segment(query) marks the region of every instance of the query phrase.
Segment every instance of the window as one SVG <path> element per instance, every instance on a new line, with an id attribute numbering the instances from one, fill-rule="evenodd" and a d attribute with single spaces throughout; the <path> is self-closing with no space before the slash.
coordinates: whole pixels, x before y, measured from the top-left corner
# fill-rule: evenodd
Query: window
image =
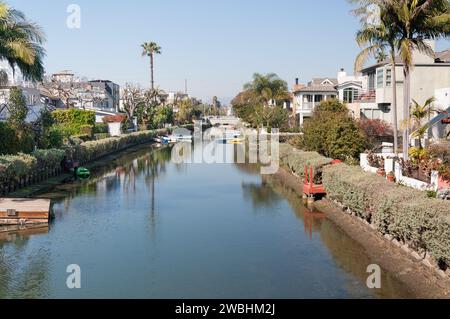
<path id="1" fill-rule="evenodd" d="M 375 74 L 376 76 L 375 72 L 372 72 L 368 74 L 369 90 L 374 90 L 375 88 Z"/>
<path id="2" fill-rule="evenodd" d="M 346 88 L 348 89 L 344 89 L 343 94 L 343 99 L 345 103 L 353 103 L 358 94 L 358 90 L 354 88 Z"/>
<path id="3" fill-rule="evenodd" d="M 323 98 L 323 96 L 321 95 L 315 95 L 315 97 L 314 102 L 318 103 L 322 102 Z"/>
<path id="4" fill-rule="evenodd" d="M 386 87 L 391 87 L 392 83 L 392 69 L 386 69 Z"/>
<path id="5" fill-rule="evenodd" d="M 384 71 L 383 69 L 379 69 L 377 72 L 377 88 L 381 88 L 383 87 L 384 79 Z"/>

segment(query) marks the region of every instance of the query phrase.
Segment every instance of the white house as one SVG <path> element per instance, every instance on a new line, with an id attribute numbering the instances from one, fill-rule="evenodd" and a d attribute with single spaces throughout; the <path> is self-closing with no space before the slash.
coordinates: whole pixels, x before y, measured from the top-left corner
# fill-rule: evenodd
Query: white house
<path id="1" fill-rule="evenodd" d="M 31 82 L 24 79 L 19 69 L 17 68 L 13 71 L 12 67 L 5 61 L 0 61 L 0 78 L 1 76 L 0 85 L 0 120 L 5 120 L 9 117 L 8 104 L 11 89 L 14 87 L 20 88 L 25 96 L 29 110 L 27 118 L 27 122 L 34 122 L 39 118 L 41 110 L 45 108 L 45 105 L 41 99 L 41 95 L 36 83 Z"/>
<path id="2" fill-rule="evenodd" d="M 305 86 L 300 85 L 297 80 L 293 91 L 294 97 L 294 106 L 299 117 L 300 125 L 303 125 L 304 119 L 312 116 L 312 112 L 318 104 L 323 101 L 337 98 L 338 94 L 336 87 L 338 84 L 338 80 L 335 78 L 315 78 Z"/>

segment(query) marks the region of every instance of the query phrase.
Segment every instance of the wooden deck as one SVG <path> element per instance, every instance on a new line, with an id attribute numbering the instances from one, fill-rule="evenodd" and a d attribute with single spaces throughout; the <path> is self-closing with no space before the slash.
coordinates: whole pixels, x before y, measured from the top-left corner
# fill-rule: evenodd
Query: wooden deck
<path id="1" fill-rule="evenodd" d="M 0 225 L 21 225 L 44 224 L 48 223 L 50 215 L 50 207 L 51 201 L 47 199 L 16 199 L 0 198 Z"/>

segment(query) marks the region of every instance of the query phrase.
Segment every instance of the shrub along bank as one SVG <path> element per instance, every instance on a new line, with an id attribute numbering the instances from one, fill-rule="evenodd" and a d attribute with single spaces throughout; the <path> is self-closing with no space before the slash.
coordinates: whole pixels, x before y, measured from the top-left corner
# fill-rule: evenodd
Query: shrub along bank
<path id="1" fill-rule="evenodd" d="M 407 244 L 416 251 L 422 253 L 426 252 L 435 259 L 441 269 L 445 270 L 450 267 L 450 205 L 444 201 L 428 198 L 426 193 L 424 192 L 389 182 L 384 178 L 363 171 L 357 166 L 350 166 L 345 164 L 329 165 L 332 160 L 324 157 L 314 152 L 306 152 L 296 149 L 288 144 L 281 144 L 280 149 L 280 163 L 297 176 L 304 177 L 304 165 L 312 165 L 320 177 L 316 177 L 315 183 L 323 182 L 327 192 L 327 197 L 340 203 L 353 214 L 374 225 L 382 234 L 391 236 L 400 242 Z"/>
<path id="2" fill-rule="evenodd" d="M 435 199 L 427 198 L 426 193 L 388 182 L 384 178 L 364 172 L 358 167 L 350 166 L 343 164 L 324 167 L 323 172 L 323 180 L 328 197 L 341 203 L 355 215 L 371 223 L 383 234 L 388 234 L 399 241 L 407 244 L 413 249 L 421 253 L 428 252 L 437 262 L 442 270 L 447 270 L 450 265 L 450 205 L 446 202 Z"/>
<path id="3" fill-rule="evenodd" d="M 316 152 L 307 152 L 299 150 L 295 148 L 288 144 L 280 144 L 280 161 L 281 165 L 287 168 L 295 175 L 304 178 L 305 172 L 305 166 L 313 166 L 315 174 L 314 182 L 317 184 L 322 184 L 322 168 L 326 165 L 330 164 L 333 160 L 323 156 Z"/>
<path id="4" fill-rule="evenodd" d="M 96 141 L 92 141 L 76 144 L 68 145 L 63 149 L 37 150 L 30 155 L 21 153 L 14 155 L 10 155 L 0 156 L 0 194 L 6 194 L 19 188 L 48 178 L 61 172 L 61 163 L 65 158 L 79 161 L 81 164 L 98 159 L 109 154 L 120 151 L 135 145 L 151 142 L 156 135 L 166 133 L 167 129 L 157 131 L 148 131 L 138 132 L 118 137 L 109 138 Z"/>

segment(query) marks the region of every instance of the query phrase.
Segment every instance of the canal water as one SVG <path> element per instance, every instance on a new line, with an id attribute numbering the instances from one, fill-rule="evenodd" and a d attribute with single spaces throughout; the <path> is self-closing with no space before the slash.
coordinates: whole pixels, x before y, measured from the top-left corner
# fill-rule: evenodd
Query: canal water
<path id="1" fill-rule="evenodd" d="M 133 150 L 94 170 L 94 176 L 90 181 L 79 184 L 65 184 L 42 196 L 53 198 L 55 217 L 49 228 L 10 233 L 0 233 L 0 298 L 380 298 L 411 297 L 406 289 L 389 274 L 383 271 L 382 288 L 375 291 L 366 287 L 367 267 L 372 262 L 362 248 L 319 212 L 312 212 L 302 206 L 302 200 L 275 178 L 260 176 L 258 166 L 242 164 L 176 164 L 171 162 L 171 149 L 154 150 L 149 147 Z M 81 289 L 67 289 L 67 267 L 74 264 L 81 267 Z"/>

